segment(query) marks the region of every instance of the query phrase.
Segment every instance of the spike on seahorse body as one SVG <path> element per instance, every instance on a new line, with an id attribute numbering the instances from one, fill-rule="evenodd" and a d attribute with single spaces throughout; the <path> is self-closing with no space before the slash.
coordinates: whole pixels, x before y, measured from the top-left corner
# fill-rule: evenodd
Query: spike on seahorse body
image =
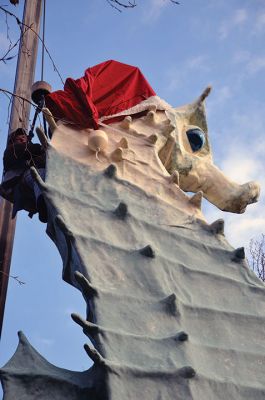
<path id="1" fill-rule="evenodd" d="M 157 123 L 156 112 L 152 110 L 150 112 L 149 110 L 146 116 L 146 119 L 147 123 L 155 124 Z"/>
<path id="2" fill-rule="evenodd" d="M 115 178 L 117 174 L 117 167 L 113 164 L 111 164 L 105 169 L 104 174 L 105 176 L 109 178 Z"/>
<path id="3" fill-rule="evenodd" d="M 195 207 L 200 209 L 201 207 L 203 195 L 203 193 L 204 192 L 200 191 L 196 193 L 189 199 L 189 203 Z"/>
<path id="4" fill-rule="evenodd" d="M 84 347 L 85 350 L 88 355 L 94 363 L 96 365 L 101 365 L 106 366 L 106 363 L 104 359 L 100 354 L 95 348 L 93 348 L 87 344 L 85 344 Z"/>
<path id="5" fill-rule="evenodd" d="M 177 316 L 179 315 L 179 311 L 177 305 L 177 298 L 175 293 L 172 293 L 164 299 L 163 300 L 163 301 L 166 305 L 166 309 L 172 314 Z"/>
<path id="6" fill-rule="evenodd" d="M 213 222 L 213 223 L 209 225 L 210 231 L 214 233 L 215 234 L 219 234 L 224 235 L 224 221 L 223 219 L 219 219 Z"/>
<path id="7" fill-rule="evenodd" d="M 182 342 L 184 342 L 188 340 L 188 334 L 186 332 L 182 331 L 180 332 L 176 335 L 175 340 Z"/>
<path id="8" fill-rule="evenodd" d="M 126 116 L 122 122 L 121 125 L 122 128 L 126 129 L 130 129 L 132 122 L 132 117 L 130 116 Z"/>
<path id="9" fill-rule="evenodd" d="M 94 297 L 98 296 L 98 292 L 89 282 L 85 277 L 85 276 L 78 271 L 75 271 L 74 275 L 78 284 L 79 284 L 83 293 L 86 298 L 90 299 Z"/>
<path id="10" fill-rule="evenodd" d="M 233 251 L 232 260 L 232 261 L 239 262 L 245 259 L 245 251 L 244 247 L 239 247 L 241 248 L 238 248 Z"/>
<path id="11" fill-rule="evenodd" d="M 147 137 L 147 141 L 151 144 L 155 144 L 156 143 L 158 139 L 158 135 L 154 134 L 151 134 L 151 135 Z"/>
<path id="12" fill-rule="evenodd" d="M 146 257 L 151 258 L 155 258 L 155 252 L 151 246 L 149 245 L 148 245 L 144 247 L 140 250 L 140 254 L 141 254 Z"/>
<path id="13" fill-rule="evenodd" d="M 128 149 L 128 147 L 129 147 L 127 138 L 123 137 L 117 144 L 117 146 L 121 148 Z"/>
<path id="14" fill-rule="evenodd" d="M 196 372 L 192 367 L 188 366 L 181 368 L 178 372 L 179 376 L 180 376 L 186 379 L 190 379 L 195 377 L 196 373 Z"/>
<path id="15" fill-rule="evenodd" d="M 80 326 L 82 327 L 84 332 L 92 336 L 98 333 L 100 329 L 99 328 L 96 324 L 90 322 L 83 319 L 80 315 L 76 313 L 72 313 L 71 316 L 74 322 L 75 322 Z"/>
<path id="16" fill-rule="evenodd" d="M 58 128 L 58 127 L 51 112 L 48 108 L 43 108 L 42 111 L 45 118 L 48 123 L 50 129 L 52 133 Z"/>
<path id="17" fill-rule="evenodd" d="M 126 203 L 122 202 L 120 202 L 118 206 L 114 211 L 114 213 L 117 217 L 121 219 L 125 219 L 127 217 L 128 213 L 128 207 Z"/>

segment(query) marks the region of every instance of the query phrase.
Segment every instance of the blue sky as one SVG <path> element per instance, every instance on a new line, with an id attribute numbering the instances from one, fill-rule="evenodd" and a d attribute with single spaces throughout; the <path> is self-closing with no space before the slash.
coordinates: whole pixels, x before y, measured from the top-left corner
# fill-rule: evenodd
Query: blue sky
<path id="1" fill-rule="evenodd" d="M 258 180 L 264 189 L 265 184 L 264 171 L 265 150 L 264 135 L 265 105 L 264 97 L 265 89 L 264 75 L 265 71 L 265 0 L 181 0 L 181 6 L 175 6 L 166 0 L 139 0 L 137 8 L 119 13 L 113 9 L 103 0 L 85 0 L 71 1 L 47 0 L 46 44 L 63 78 L 81 76 L 86 68 L 108 59 L 114 59 L 140 67 L 150 83 L 159 96 L 175 106 L 190 102 L 210 83 L 214 89 L 207 101 L 209 131 L 215 163 L 231 178 L 242 184 L 250 180 Z M 14 353 L 17 343 L 16 331 L 22 329 L 36 349 L 51 362 L 58 366 L 80 371 L 89 367 L 89 361 L 82 347 L 87 340 L 80 328 L 71 321 L 70 312 L 77 311 L 85 315 L 85 307 L 81 294 L 61 280 L 61 270 L 62 264 L 56 249 L 45 234 L 45 226 L 39 223 L 37 218 L 29 219 L 26 213 L 21 212 L 18 218 L 11 272 L 27 283 L 22 286 L 10 279 L 2 339 L 0 346 L 0 365 L 4 364 Z M 208 222 L 220 218 L 226 219 L 226 236 L 233 246 L 248 246 L 249 240 L 265 232 L 264 194 L 258 204 L 252 205 L 244 215 L 228 215 L 205 203 L 204 208 Z M 6 65 L 0 63 L 0 87 L 13 91 L 15 60 Z M 0 150 L 2 155 L 6 141 L 7 127 L 7 99 L 0 94 Z M 61 88 L 61 82 L 46 56 L 44 78 L 53 86 L 54 90 Z M 7 47 L 5 19 L 0 14 L 0 56 Z M 12 40 L 18 37 L 17 27 L 10 22 Z M 22 4 L 15 8 L 10 5 L 9 9 L 22 17 Z M 39 65 L 36 72 L 36 80 L 40 79 Z M 0 1 L 1 5 L 9 2 Z"/>

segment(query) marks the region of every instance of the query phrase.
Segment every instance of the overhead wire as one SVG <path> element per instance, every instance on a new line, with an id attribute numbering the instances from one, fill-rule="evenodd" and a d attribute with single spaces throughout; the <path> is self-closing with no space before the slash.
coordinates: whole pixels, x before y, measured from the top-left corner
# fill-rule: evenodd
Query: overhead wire
<path id="1" fill-rule="evenodd" d="M 9 96 L 19 98 L 17 99 L 23 100 L 31 105 L 36 109 L 38 108 L 38 105 L 27 99 L 22 96 L 20 96 L 16 94 L 5 89 L 0 88 L 0 92 L 2 92 Z M 74 121 L 71 121 L 67 119 L 61 117 L 61 116 L 53 114 L 53 118 L 62 122 L 68 125 L 72 125 L 78 127 L 80 126 L 81 128 L 81 125 Z M 92 117 L 87 116 L 87 121 L 95 122 L 94 118 Z M 118 105 L 119 106 L 125 103 L 126 104 L 129 99 L 125 101 L 121 101 Z M 43 111 L 42 112 L 45 116 L 45 111 Z M 134 100 L 135 96 L 131 98 L 132 100 L 133 98 Z M 125 114 L 124 117 L 126 116 Z"/>
<path id="2" fill-rule="evenodd" d="M 42 29 L 42 39 L 38 39 L 42 42 L 41 63 L 41 81 L 44 81 L 44 61 L 45 53 L 44 55 L 45 45 L 45 37 L 46 17 L 46 0 L 43 0 L 43 8 Z M 29 136 L 31 139 L 34 135 L 34 129 L 37 118 L 43 107 L 45 107 L 45 98 L 43 93 L 39 98 L 35 112 L 33 120 L 30 127 Z M 46 122 L 46 121 L 43 115 L 43 122 L 44 132 L 46 136 L 47 138 L 48 136 Z"/>
<path id="3" fill-rule="evenodd" d="M 21 21 L 16 15 L 11 12 L 0 5 L 0 10 L 4 12 L 6 16 L 7 15 L 15 19 L 22 33 L 23 29 L 23 27 L 31 30 L 43 44 L 44 49 L 48 56 L 53 66 L 54 71 L 56 72 L 62 83 L 64 86 L 64 81 L 53 59 L 48 49 L 45 44 L 44 44 L 41 36 L 30 26 Z"/>

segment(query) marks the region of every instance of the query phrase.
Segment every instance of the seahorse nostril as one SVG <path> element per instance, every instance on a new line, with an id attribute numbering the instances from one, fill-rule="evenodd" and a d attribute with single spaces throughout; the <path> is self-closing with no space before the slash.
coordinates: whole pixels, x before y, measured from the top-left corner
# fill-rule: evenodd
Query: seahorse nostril
<path id="1" fill-rule="evenodd" d="M 252 198 L 251 200 L 251 204 L 254 203 L 256 203 L 258 201 L 259 195 L 258 193 L 257 195 Z"/>
<path id="2" fill-rule="evenodd" d="M 258 201 L 260 194 L 260 186 L 257 182 L 253 181 L 252 181 L 245 184 L 249 187 L 248 188 L 250 195 L 248 202 L 248 204 L 256 203 Z"/>

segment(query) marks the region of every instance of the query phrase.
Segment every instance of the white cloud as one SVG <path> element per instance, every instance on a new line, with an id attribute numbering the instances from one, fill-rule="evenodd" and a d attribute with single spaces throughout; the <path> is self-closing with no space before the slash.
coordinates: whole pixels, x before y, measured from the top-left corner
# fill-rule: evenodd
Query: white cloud
<path id="1" fill-rule="evenodd" d="M 232 92 L 230 87 L 228 86 L 224 86 L 220 88 L 218 92 L 218 96 L 221 100 L 222 101 L 226 100 L 232 96 Z"/>
<path id="2" fill-rule="evenodd" d="M 49 347 L 53 346 L 54 342 L 54 340 L 42 337 L 36 337 L 35 339 L 35 343 L 37 343 L 37 347 Z"/>
<path id="3" fill-rule="evenodd" d="M 261 233 L 264 233 L 265 218 L 259 215 L 260 207 L 257 206 L 252 211 L 251 207 L 255 207 L 255 206 L 248 206 L 250 207 L 246 213 L 246 215 L 240 215 L 241 219 L 236 220 L 236 218 L 231 218 L 230 226 L 230 230 L 229 237 L 233 238 L 233 243 L 235 243 L 235 247 L 240 247 L 244 246 L 248 250 L 250 243 L 251 239 L 256 239 L 260 237 Z"/>
<path id="4" fill-rule="evenodd" d="M 167 73 L 169 82 L 167 88 L 170 91 L 174 91 L 182 87 L 187 83 L 194 71 L 198 71 L 205 72 L 209 70 L 210 68 L 208 57 L 205 55 L 196 55 L 198 56 L 191 57 L 187 59 L 177 67 L 170 68 Z"/>
<path id="5" fill-rule="evenodd" d="M 227 37 L 230 30 L 229 24 L 225 22 L 222 22 L 222 23 L 219 29 L 219 38 L 223 40 L 224 39 Z"/>
<path id="6" fill-rule="evenodd" d="M 264 211 L 262 215 L 262 206 L 260 202 L 248 206 L 244 214 L 233 214 L 221 211 L 213 207 L 215 206 L 208 205 L 204 213 L 206 220 L 210 223 L 216 220 L 221 218 L 225 220 L 225 234 L 226 238 L 231 245 L 236 248 L 244 246 L 247 250 L 248 249 L 251 238 L 259 238 L 262 232 L 264 233 L 265 220 Z"/>
<path id="7" fill-rule="evenodd" d="M 225 226 L 226 237 L 230 244 L 235 247 L 243 247 L 248 248 L 251 238 L 256 238 L 260 237 L 261 233 L 265 233 L 265 211 L 264 207 L 265 197 L 265 179 L 264 170 L 265 150 L 263 134 L 265 107 L 258 103 L 254 108 L 247 113 L 237 113 L 232 116 L 230 126 L 226 126 L 223 138 L 225 145 L 222 158 L 219 166 L 223 173 L 232 180 L 239 184 L 245 183 L 249 181 L 257 181 L 261 187 L 261 196 L 257 203 L 249 205 L 244 214 L 234 214 L 222 212 L 215 207 L 211 205 L 206 206 L 205 216 L 209 223 L 219 218 L 225 219 L 226 227 Z"/>
<path id="8" fill-rule="evenodd" d="M 252 57 L 247 64 L 247 71 L 250 73 L 254 74 L 264 69 L 265 67 L 265 56 L 255 56 L 257 57 Z"/>
<path id="9" fill-rule="evenodd" d="M 219 38 L 223 40 L 224 39 L 226 39 L 232 30 L 242 25 L 247 21 L 248 17 L 246 9 L 237 9 L 231 17 L 223 21 L 220 26 L 219 31 Z"/>
<path id="10" fill-rule="evenodd" d="M 236 10 L 234 15 L 233 20 L 234 25 L 239 25 L 243 23 L 247 20 L 247 11 L 244 9 L 240 9 Z"/>
<path id="11" fill-rule="evenodd" d="M 207 70 L 209 69 L 208 64 L 207 57 L 203 55 L 198 55 L 187 60 L 184 66 L 184 68 L 195 69 Z"/>
<path id="12" fill-rule="evenodd" d="M 165 8 L 170 2 L 166 0 L 149 0 L 149 5 L 145 8 L 143 20 L 145 22 L 151 23 L 156 21 L 160 16 Z"/>
<path id="13" fill-rule="evenodd" d="M 233 57 L 232 62 L 236 64 L 242 64 L 242 69 L 244 63 L 246 73 L 253 74 L 257 73 L 264 69 L 265 67 L 265 56 L 252 54 L 250 51 L 241 50 L 236 52 L 235 53 Z"/>
<path id="14" fill-rule="evenodd" d="M 214 101 L 216 106 L 218 103 L 219 105 L 223 103 L 228 99 L 232 97 L 232 92 L 231 87 L 227 86 L 223 86 L 220 88 L 216 91 L 216 97 Z"/>
<path id="15" fill-rule="evenodd" d="M 238 63 L 244 63 L 250 60 L 251 56 L 250 52 L 245 50 L 238 50 L 240 51 L 236 51 L 233 57 L 233 59 L 232 61 L 237 64 Z"/>
<path id="16" fill-rule="evenodd" d="M 223 160 L 221 163 L 222 170 L 233 179 L 240 183 L 244 183 L 248 180 L 260 180 L 265 189 L 264 161 L 265 157 L 265 150 L 263 134 L 264 118 L 265 107 L 259 104 L 253 110 L 246 114 L 235 113 L 232 117 L 232 122 L 229 131 L 226 135 L 228 142 Z"/>
<path id="17" fill-rule="evenodd" d="M 207 105 L 207 113 L 208 117 L 213 114 L 215 114 L 217 110 L 220 110 L 220 107 L 225 106 L 226 101 L 233 97 L 234 93 L 233 88 L 229 86 L 225 85 L 220 87 L 219 88 L 217 83 L 215 86 L 214 82 L 212 85 L 214 88 L 213 92 L 210 97 L 210 100 Z"/>
<path id="18" fill-rule="evenodd" d="M 45 338 L 41 338 L 39 341 L 43 344 L 47 346 L 52 346 L 54 342 L 53 340 Z"/>
<path id="19" fill-rule="evenodd" d="M 173 92 L 180 87 L 181 87 L 182 81 L 181 76 L 176 73 L 178 72 L 170 72 L 169 75 L 169 81 L 167 86 L 167 90 Z"/>
<path id="20" fill-rule="evenodd" d="M 264 11 L 259 14 L 258 14 L 256 18 L 255 25 L 253 32 L 255 35 L 260 34 L 264 32 L 265 28 L 265 11 Z"/>
<path id="21" fill-rule="evenodd" d="M 261 176 L 265 187 L 265 179 L 263 178 L 264 162 L 258 155 L 259 148 L 257 152 L 252 148 L 251 143 L 245 143 L 246 147 L 243 147 L 239 145 L 229 149 L 227 156 L 220 165 L 225 174 L 230 176 L 231 179 L 241 184 L 254 179 L 259 179 L 260 181 Z M 265 150 L 264 152 L 264 158 L 265 156 Z"/>

